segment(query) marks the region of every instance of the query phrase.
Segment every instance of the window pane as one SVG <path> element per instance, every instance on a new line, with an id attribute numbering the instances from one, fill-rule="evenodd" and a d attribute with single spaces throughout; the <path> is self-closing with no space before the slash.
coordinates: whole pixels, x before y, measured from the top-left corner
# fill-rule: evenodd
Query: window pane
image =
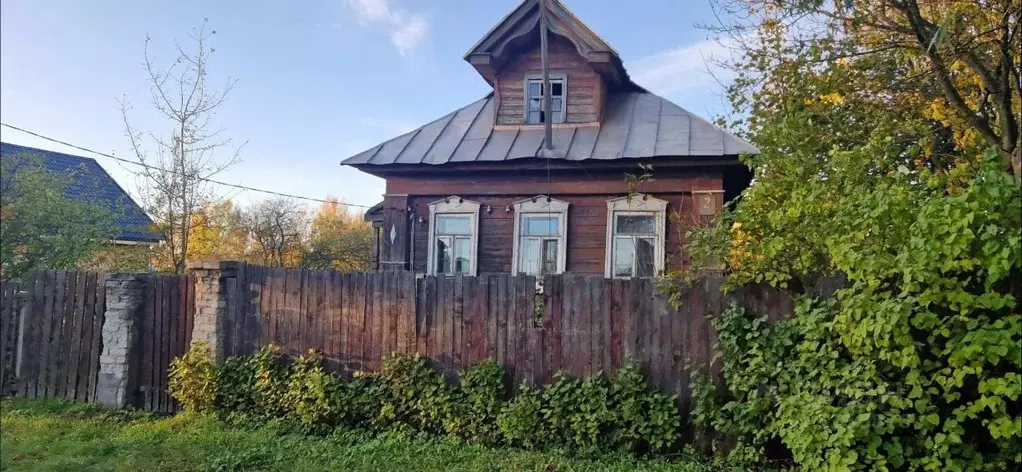
<path id="1" fill-rule="evenodd" d="M 651 215 L 621 215 L 616 217 L 616 225 L 615 232 L 618 234 L 624 234 L 647 235 L 655 234 L 655 218 Z"/>
<path id="2" fill-rule="evenodd" d="M 543 240 L 543 252 L 542 269 L 541 274 L 554 274 L 558 272 L 558 240 Z"/>
<path id="3" fill-rule="evenodd" d="M 639 277 L 650 277 L 654 276 L 654 252 L 653 239 L 643 238 L 636 238 L 636 275 Z"/>
<path id="4" fill-rule="evenodd" d="M 551 81 L 551 85 L 552 97 L 557 97 L 563 95 L 563 82 L 559 81 Z"/>
<path id="5" fill-rule="evenodd" d="M 527 123 L 540 123 L 541 121 L 541 112 L 537 111 L 531 111 L 532 112 L 529 112 Z"/>
<path id="6" fill-rule="evenodd" d="M 552 98 L 551 101 L 551 110 L 556 111 L 561 111 L 562 109 L 562 99 L 558 98 Z"/>
<path id="7" fill-rule="evenodd" d="M 539 268 L 539 252 L 540 240 L 534 239 L 521 239 L 519 249 L 520 251 L 518 272 L 530 275 L 536 275 Z"/>
<path id="8" fill-rule="evenodd" d="M 455 248 L 454 253 L 455 257 L 454 270 L 455 273 L 470 273 L 471 269 L 471 255 L 470 246 L 471 238 L 460 237 L 455 239 Z"/>
<path id="9" fill-rule="evenodd" d="M 625 238 L 615 238 L 612 259 L 612 276 L 617 277 L 630 277 L 634 274 L 633 267 L 634 244 L 632 238 L 629 237 Z"/>
<path id="10" fill-rule="evenodd" d="M 537 98 L 531 98 L 529 101 L 529 110 L 532 111 L 539 111 L 541 108 L 541 100 Z"/>
<path id="11" fill-rule="evenodd" d="M 542 83 L 537 81 L 530 81 L 528 85 L 528 93 L 529 97 L 539 97 L 541 94 L 541 89 Z"/>
<path id="12" fill-rule="evenodd" d="M 438 234 L 471 234 L 471 217 L 467 216 L 437 215 L 436 220 L 437 225 L 436 232 Z"/>
<path id="13" fill-rule="evenodd" d="M 553 123 L 560 123 L 564 121 L 563 116 L 563 111 L 554 111 L 552 117 L 553 115 Z"/>
<path id="14" fill-rule="evenodd" d="M 436 255 L 437 259 L 436 266 L 436 272 L 439 274 L 445 274 L 450 273 L 450 245 L 449 238 L 438 238 L 436 241 Z"/>
<path id="15" fill-rule="evenodd" d="M 526 236 L 555 236 L 559 234 L 559 218 L 556 216 L 523 216 L 522 234 Z"/>

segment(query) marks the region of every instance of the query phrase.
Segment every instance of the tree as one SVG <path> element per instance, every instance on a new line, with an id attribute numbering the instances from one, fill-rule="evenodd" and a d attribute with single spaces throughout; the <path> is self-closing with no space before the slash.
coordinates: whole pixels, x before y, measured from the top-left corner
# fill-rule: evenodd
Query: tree
<path id="1" fill-rule="evenodd" d="M 152 106 L 170 125 L 169 134 L 163 136 L 153 131 L 145 133 L 132 126 L 128 117 L 131 106 L 125 98 L 120 101 L 125 130 L 135 155 L 144 166 L 137 173 L 141 180 L 140 192 L 143 202 L 163 233 L 168 235 L 166 246 L 175 273 L 183 273 L 189 252 L 189 236 L 193 226 L 193 215 L 216 196 L 209 179 L 239 161 L 240 146 L 230 150 L 232 139 L 221 137 L 223 128 L 212 125 L 216 110 L 225 102 L 237 80 L 230 80 L 219 90 L 208 85 L 209 59 L 215 50 L 206 44 L 216 31 L 206 32 L 206 20 L 188 36 L 195 44 L 191 53 L 177 43 L 177 57 L 171 65 L 161 70 L 149 53 L 150 37 L 145 40 L 144 63 L 150 85 Z"/>
<path id="2" fill-rule="evenodd" d="M 117 234 L 113 211 L 104 205 L 86 200 L 68 198 L 64 190 L 73 182 L 67 177 L 48 171 L 37 158 L 30 155 L 5 155 L 0 161 L 0 245 L 0 279 L 17 279 L 36 268 L 65 269 L 74 268 L 89 257 Z"/>
<path id="3" fill-rule="evenodd" d="M 372 242 L 373 234 L 371 224 L 363 220 L 361 213 L 353 212 L 334 197 L 327 197 L 327 202 L 321 204 L 311 222 L 311 230 L 304 265 L 315 268 L 331 267 L 343 271 L 367 271 L 371 269 L 372 259 Z"/>
<path id="4" fill-rule="evenodd" d="M 250 257 L 266 265 L 281 267 L 294 267 L 301 264 L 309 224 L 307 215 L 303 206 L 287 198 L 272 198 L 255 204 L 244 213 L 244 224 L 252 244 Z"/>
<path id="5" fill-rule="evenodd" d="M 809 92 L 819 92 L 815 100 L 869 102 L 895 109 L 913 108 L 914 124 L 921 118 L 932 130 L 921 143 L 927 150 L 927 158 L 943 159 L 948 145 L 971 156 L 974 164 L 985 147 L 996 148 L 1017 180 L 1022 179 L 1022 68 L 1020 56 L 1022 13 L 1018 0 L 942 0 L 921 2 L 917 0 L 722 0 L 715 3 L 724 22 L 709 28 L 729 36 L 728 43 L 736 47 L 739 59 L 730 63 L 740 74 L 730 92 L 739 109 L 762 107 L 762 111 L 780 106 L 799 105 L 782 100 L 783 94 L 797 91 L 774 80 L 780 74 L 805 73 L 816 79 L 843 78 L 848 82 L 817 80 Z M 756 132 L 757 122 L 752 119 L 750 132 Z"/>
<path id="6" fill-rule="evenodd" d="M 797 463 L 810 470 L 1014 470 L 1022 457 L 1022 420 L 1017 402 L 1022 396 L 1022 312 L 1022 188 L 1019 184 L 1017 117 L 1003 111 L 1005 102 L 1018 114 L 1018 1 L 917 2 L 913 0 L 825 2 L 777 0 L 728 2 L 729 22 L 717 30 L 731 34 L 737 47 L 731 65 L 738 74 L 728 93 L 739 120 L 733 122 L 762 152 L 745 160 L 754 171 L 754 182 L 716 225 L 692 233 L 692 252 L 726 258 L 729 288 L 759 281 L 787 289 L 800 302 L 792 316 L 776 324 L 735 309 L 714 319 L 729 392 L 727 401 L 712 411 L 712 426 L 733 436 L 737 456 L 762 457 L 768 443 L 783 444 Z M 841 274 L 847 282 L 830 301 L 798 296 L 820 275 Z M 987 73 L 1017 81 L 995 89 L 983 75 Z"/>
<path id="7" fill-rule="evenodd" d="M 219 202 L 208 203 L 192 215 L 191 230 L 189 236 L 188 259 L 206 259 L 241 260 L 245 258 L 248 239 L 248 231 L 244 223 L 244 213 L 230 200 L 223 200 Z"/>

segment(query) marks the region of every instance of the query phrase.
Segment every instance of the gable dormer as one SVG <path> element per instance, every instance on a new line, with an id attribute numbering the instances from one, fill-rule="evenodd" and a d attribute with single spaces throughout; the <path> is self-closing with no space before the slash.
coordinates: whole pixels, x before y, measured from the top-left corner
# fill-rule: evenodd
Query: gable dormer
<path id="1" fill-rule="evenodd" d="M 557 0 L 525 0 L 492 29 L 466 54 L 465 58 L 494 89 L 495 112 L 495 126 L 514 126 L 545 123 L 548 114 L 541 106 L 543 94 L 540 43 L 541 8 L 545 8 L 549 27 L 548 46 L 551 103 L 550 118 L 554 124 L 599 124 L 604 111 L 608 90 L 621 88 L 638 89 L 629 80 L 617 52 Z"/>

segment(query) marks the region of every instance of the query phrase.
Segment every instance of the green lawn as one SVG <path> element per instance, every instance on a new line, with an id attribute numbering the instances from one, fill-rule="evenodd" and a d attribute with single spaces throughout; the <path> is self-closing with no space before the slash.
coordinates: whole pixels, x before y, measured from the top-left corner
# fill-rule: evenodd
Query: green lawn
<path id="1" fill-rule="evenodd" d="M 396 436 L 373 438 L 350 432 L 321 437 L 286 434 L 271 426 L 254 429 L 231 427 L 211 418 L 187 414 L 158 418 L 140 412 L 106 411 L 92 405 L 45 401 L 4 401 L 0 406 L 0 470 L 77 471 L 192 471 L 197 470 L 220 471 L 260 470 L 300 471 L 333 470 L 356 471 L 633 471 L 712 471 L 737 470 L 703 465 L 693 460 L 676 462 L 642 461 L 622 456 L 573 458 L 566 455 L 481 447 L 450 439 L 419 439 Z"/>

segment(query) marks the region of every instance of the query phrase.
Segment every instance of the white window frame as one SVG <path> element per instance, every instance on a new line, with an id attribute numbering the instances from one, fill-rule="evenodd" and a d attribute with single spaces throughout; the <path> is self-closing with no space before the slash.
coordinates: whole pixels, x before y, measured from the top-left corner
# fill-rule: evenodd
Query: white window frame
<path id="1" fill-rule="evenodd" d="M 438 215 L 469 216 L 471 232 L 470 241 L 470 256 L 469 271 L 464 275 L 477 276 L 478 259 L 479 215 L 480 204 L 478 202 L 470 201 L 458 196 L 450 196 L 428 204 L 430 214 L 427 274 L 432 275 L 437 275 L 436 247 L 436 219 Z M 443 276 L 452 274 L 439 274 Z M 454 249 L 452 244 L 452 254 Z"/>
<path id="2" fill-rule="evenodd" d="M 514 238 L 513 247 L 512 274 L 519 274 L 521 229 L 523 218 L 527 216 L 558 216 L 558 221 L 559 234 L 556 238 L 558 242 L 557 274 L 563 273 L 566 269 L 567 237 L 568 230 L 567 217 L 569 203 L 551 198 L 545 195 L 540 195 L 535 197 L 519 201 L 514 203 Z M 539 239 L 554 239 L 552 236 Z"/>
<path id="3" fill-rule="evenodd" d="M 607 202 L 608 217 L 606 233 L 605 262 L 605 277 L 613 279 L 613 253 L 615 238 L 616 217 L 632 215 L 651 215 L 655 217 L 654 256 L 654 274 L 663 273 L 665 258 L 666 211 L 668 202 L 645 194 L 634 194 L 629 196 L 612 199 Z M 633 278 L 631 277 L 616 277 L 620 278 Z"/>
<path id="4" fill-rule="evenodd" d="M 559 98 L 562 100 L 562 105 L 560 119 L 555 121 L 551 121 L 551 123 L 566 123 L 567 107 L 568 83 L 567 74 L 563 73 L 555 73 L 551 72 L 549 76 L 551 83 L 560 82 L 562 86 L 562 93 Z M 529 120 L 529 103 L 530 99 L 529 90 L 529 82 L 542 81 L 542 75 L 535 74 L 531 74 L 526 76 L 523 82 L 523 123 L 528 124 L 542 124 L 546 121 L 541 121 L 533 122 Z M 541 111 L 545 102 L 541 99 Z M 547 111 L 545 115 L 551 115 Z"/>

